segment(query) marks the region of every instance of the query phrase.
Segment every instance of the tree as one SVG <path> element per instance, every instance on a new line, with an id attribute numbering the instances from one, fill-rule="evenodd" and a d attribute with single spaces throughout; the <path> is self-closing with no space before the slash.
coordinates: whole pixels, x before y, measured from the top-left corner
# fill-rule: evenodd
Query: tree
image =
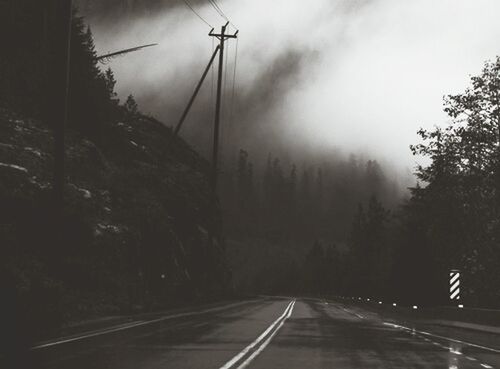
<path id="1" fill-rule="evenodd" d="M 96 57 L 96 53 L 91 28 L 85 25 L 83 18 L 76 15 L 73 18 L 72 31 L 71 38 L 69 106 L 69 126 L 89 136 L 98 137 L 102 132 L 103 125 L 110 119 L 114 112 L 114 86 L 115 82 L 110 71 L 106 74 L 100 71 Z"/>
<path id="2" fill-rule="evenodd" d="M 110 101 L 113 105 L 118 105 L 119 101 L 117 97 L 117 93 L 115 92 L 116 80 L 114 76 L 114 72 L 109 67 L 104 74 L 104 79 L 108 97 Z"/>
<path id="3" fill-rule="evenodd" d="M 447 96 L 445 100 L 445 111 L 451 119 L 451 123 L 446 127 L 430 131 L 422 130 L 418 132 L 423 142 L 412 147 L 413 154 L 427 156 L 432 162 L 427 166 L 417 168 L 417 177 L 428 186 L 418 190 L 424 205 L 421 209 L 429 220 L 425 231 L 429 233 L 428 242 L 435 255 L 443 273 L 450 267 L 461 268 L 470 276 L 465 290 L 469 292 L 468 298 L 488 304 L 500 303 L 500 278 L 496 270 L 500 265 L 500 254 L 498 243 L 500 236 L 500 58 L 496 57 L 495 62 L 486 62 L 481 75 L 471 78 L 471 85 L 464 93 Z"/>
<path id="4" fill-rule="evenodd" d="M 135 100 L 135 99 L 131 93 L 127 98 L 127 99 L 124 105 L 125 110 L 130 114 L 134 115 L 138 113 L 138 105 Z"/>

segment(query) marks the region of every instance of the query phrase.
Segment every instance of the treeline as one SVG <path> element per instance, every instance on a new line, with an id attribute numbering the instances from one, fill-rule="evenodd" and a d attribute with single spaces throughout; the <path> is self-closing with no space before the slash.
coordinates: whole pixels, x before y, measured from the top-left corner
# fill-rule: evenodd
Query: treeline
<path id="1" fill-rule="evenodd" d="M 365 211 L 361 211 L 354 219 L 347 263 L 351 273 L 346 273 L 347 281 L 344 293 L 369 295 L 397 299 L 411 303 L 444 304 L 449 303 L 449 273 L 451 269 L 461 270 L 461 303 L 471 306 L 488 307 L 500 307 L 500 301 L 500 151 L 500 57 L 494 61 L 486 63 L 481 74 L 472 78 L 470 87 L 460 94 L 447 96 L 444 100 L 444 110 L 449 116 L 451 123 L 445 127 L 437 127 L 429 131 L 421 129 L 418 133 L 422 142 L 411 147 L 413 154 L 430 159 L 430 165 L 416 167 L 416 174 L 419 184 L 411 189 L 411 197 L 389 216 L 387 212 L 371 203 Z"/>
<path id="2" fill-rule="evenodd" d="M 278 158 L 270 156 L 263 170 L 256 175 L 248 153 L 242 150 L 234 173 L 227 176 L 225 205 L 229 214 L 226 224 L 230 235 L 237 240 L 246 239 L 247 248 L 259 249 L 259 245 L 280 244 L 281 249 L 262 262 L 272 266 L 259 268 L 253 285 L 248 279 L 242 284 L 251 290 L 361 296 L 397 301 L 401 303 L 426 305 L 449 304 L 449 273 L 451 269 L 461 270 L 461 302 L 469 306 L 500 307 L 500 149 L 500 57 L 494 61 L 486 63 L 481 74 L 471 79 L 471 86 L 462 94 L 446 96 L 444 109 L 451 121 L 447 127 L 418 131 L 421 142 L 411 147 L 414 154 L 429 159 L 430 165 L 416 167 L 417 185 L 409 189 L 408 198 L 403 201 L 394 184 L 388 180 L 376 162 L 361 163 L 356 160 L 312 167 L 283 166 Z"/>
<path id="3" fill-rule="evenodd" d="M 5 52 L 0 62 L 0 102 L 3 106 L 39 119 L 52 126 L 62 111 L 60 92 L 64 87 L 60 85 L 62 70 L 67 59 L 63 53 L 64 35 L 64 20 L 60 3 L 56 1 L 9 0 L 0 4 L 0 30 Z M 121 106 L 114 89 L 116 82 L 112 69 L 102 70 L 98 62 L 91 29 L 74 8 L 72 17 L 69 61 L 70 59 L 68 98 L 68 127 L 94 139 L 100 139 L 105 132 L 107 123 L 116 119 L 122 119 L 130 112 L 138 111 L 132 96 Z"/>
<path id="4" fill-rule="evenodd" d="M 282 163 L 281 159 L 270 154 L 264 164 L 260 163 L 256 166 L 252 161 L 249 152 L 241 149 L 233 169 L 223 173 L 223 181 L 221 195 L 226 217 L 226 230 L 230 236 L 246 237 L 263 237 L 269 240 L 291 243 L 297 245 L 311 239 L 338 240 L 344 239 L 358 203 L 367 201 L 371 196 L 375 196 L 389 206 L 395 205 L 402 194 L 395 180 L 388 178 L 377 161 L 360 159 L 353 155 L 347 160 L 335 159 L 330 163 L 323 163 L 319 165 L 297 165 L 293 163 Z"/>
<path id="5" fill-rule="evenodd" d="M 347 158 L 339 157 L 313 165 L 285 162 L 270 154 L 265 162 L 254 164 L 248 151 L 240 150 L 232 170 L 225 169 L 220 193 L 224 215 L 224 231 L 228 241 L 228 255 L 234 271 L 234 281 L 237 288 L 249 293 L 295 293 L 306 294 L 339 291 L 346 283 L 346 253 L 349 248 L 350 230 L 353 217 L 357 214 L 360 204 L 369 204 L 370 217 L 375 204 L 381 208 L 381 203 L 390 210 L 396 208 L 405 194 L 398 182 L 384 171 L 378 161 L 365 159 L 352 155 Z"/>

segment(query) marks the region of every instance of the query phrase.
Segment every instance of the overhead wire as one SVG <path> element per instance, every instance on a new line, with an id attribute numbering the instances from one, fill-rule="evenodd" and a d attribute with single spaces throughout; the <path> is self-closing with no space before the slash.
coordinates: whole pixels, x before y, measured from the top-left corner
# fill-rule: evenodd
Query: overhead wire
<path id="1" fill-rule="evenodd" d="M 228 117 L 228 108 L 224 108 L 222 114 L 221 124 L 220 126 L 221 132 L 220 130 L 221 146 L 221 163 L 223 163 L 225 155 L 223 150 L 227 131 Z M 227 72 L 228 58 L 230 47 L 228 42 L 225 47 L 224 64 L 223 87 L 222 100 L 227 102 Z"/>
<path id="2" fill-rule="evenodd" d="M 224 18 L 227 22 L 228 21 L 227 17 L 225 15 L 218 5 L 216 4 L 214 0 L 208 0 L 208 1 L 220 16 Z"/>
<path id="3" fill-rule="evenodd" d="M 201 20 L 208 26 L 213 29 L 214 27 L 203 18 L 194 8 L 189 2 L 188 0 L 183 0 L 183 1 L 190 10 Z"/>
<path id="4" fill-rule="evenodd" d="M 208 1 L 220 16 L 224 19 L 236 30 L 237 30 L 237 28 L 231 21 L 227 16 L 222 9 L 217 3 L 215 0 L 208 0 Z"/>
<path id="5" fill-rule="evenodd" d="M 214 63 L 212 63 L 211 70 L 211 101 L 213 104 L 215 100 L 214 99 Z M 215 51 L 215 46 L 214 39 L 212 36 L 212 56 Z"/>
<path id="6" fill-rule="evenodd" d="M 234 58 L 233 71 L 232 90 L 230 104 L 230 115 L 229 120 L 232 124 L 233 123 L 234 103 L 235 95 L 236 75 L 237 70 L 238 52 L 238 44 L 239 40 L 237 37 L 236 41 Z"/>

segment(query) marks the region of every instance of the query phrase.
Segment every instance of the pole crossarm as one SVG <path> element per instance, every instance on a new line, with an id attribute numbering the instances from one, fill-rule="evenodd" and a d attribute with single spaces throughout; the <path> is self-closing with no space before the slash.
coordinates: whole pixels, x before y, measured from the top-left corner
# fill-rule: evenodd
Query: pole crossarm
<path id="1" fill-rule="evenodd" d="M 214 33 L 214 28 L 212 28 L 208 35 L 212 37 L 217 37 L 220 41 L 222 38 L 226 39 L 237 38 L 237 36 L 239 32 L 239 30 L 235 30 L 237 31 L 232 35 L 230 34 L 227 34 L 224 32 L 223 33 L 219 34 Z M 229 22 L 227 22 L 225 26 L 223 26 L 224 31 L 225 31 L 226 27 L 228 26 Z"/>
<path id="2" fill-rule="evenodd" d="M 177 136 L 183 123 L 186 118 L 189 111 L 207 75 L 214 61 L 216 56 L 220 49 L 220 45 L 217 45 L 217 46 L 207 66 L 204 71 L 202 76 L 196 87 L 194 92 L 185 109 L 173 133 Z"/>

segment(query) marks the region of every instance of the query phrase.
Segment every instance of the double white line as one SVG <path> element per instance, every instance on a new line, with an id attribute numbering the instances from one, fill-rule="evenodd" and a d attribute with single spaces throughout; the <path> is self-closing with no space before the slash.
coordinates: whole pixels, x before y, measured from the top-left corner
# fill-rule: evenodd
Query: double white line
<path id="1" fill-rule="evenodd" d="M 283 314 L 270 325 L 260 336 L 219 369 L 243 369 L 256 357 L 265 349 L 282 326 L 287 319 L 291 316 L 295 302 L 293 299 L 287 306 Z M 242 361 L 245 356 L 246 360 Z"/>

